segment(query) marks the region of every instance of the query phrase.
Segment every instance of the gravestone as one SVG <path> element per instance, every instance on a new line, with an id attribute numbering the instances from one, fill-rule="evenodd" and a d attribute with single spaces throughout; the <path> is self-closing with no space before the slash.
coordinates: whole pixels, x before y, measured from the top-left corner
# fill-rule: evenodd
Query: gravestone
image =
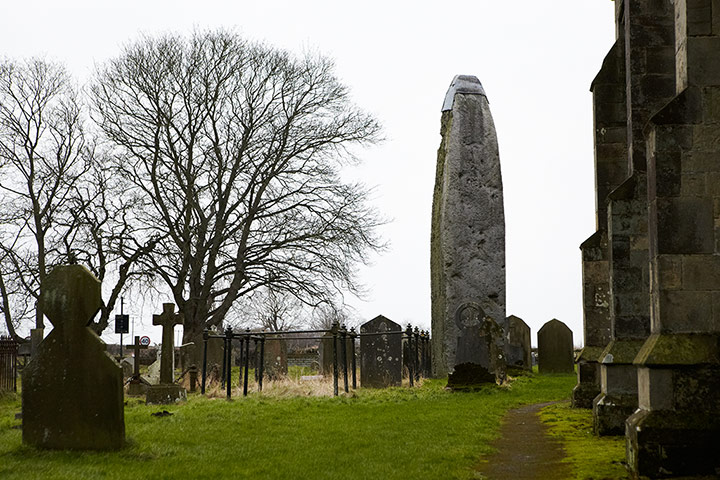
<path id="1" fill-rule="evenodd" d="M 287 376 L 288 368 L 287 343 L 279 337 L 273 336 L 268 336 L 265 341 L 264 348 L 264 375 L 270 380 L 277 380 Z"/>
<path id="2" fill-rule="evenodd" d="M 157 385 L 152 385 L 147 389 L 146 400 L 146 404 L 164 404 L 173 403 L 187 399 L 187 391 L 181 386 L 174 383 L 174 326 L 183 324 L 183 318 L 182 314 L 175 314 L 174 309 L 175 305 L 171 303 L 165 303 L 163 306 L 163 313 L 158 315 L 153 315 L 153 324 L 162 326 L 163 330 L 162 343 L 162 347 L 160 353 L 161 358 L 160 371 L 160 383 Z"/>
<path id="3" fill-rule="evenodd" d="M 455 389 L 472 388 L 488 381 L 502 383 L 505 379 L 506 362 L 504 348 L 504 331 L 491 317 L 486 316 L 478 304 L 470 302 L 461 305 L 456 312 L 455 321 L 459 332 L 457 353 L 453 372 L 448 375 L 448 386 Z M 459 366 L 463 366 L 460 371 L 455 371 Z"/>
<path id="4" fill-rule="evenodd" d="M 539 373 L 570 373 L 574 372 L 573 344 L 573 338 L 572 331 L 562 322 L 556 319 L 552 319 L 543 325 L 538 332 L 538 369 Z"/>
<path id="5" fill-rule="evenodd" d="M 162 344 L 156 350 L 156 358 L 154 362 L 149 365 L 147 370 L 144 376 L 145 383 L 151 385 L 158 385 L 160 382 L 160 375 L 162 359 Z"/>
<path id="6" fill-rule="evenodd" d="M 121 360 L 120 364 L 122 368 L 123 374 L 124 379 L 130 378 L 133 374 L 134 362 L 132 357 L 126 357 Z"/>
<path id="7" fill-rule="evenodd" d="M 132 350 L 134 355 L 132 364 L 133 368 L 130 382 L 128 384 L 128 395 L 142 395 L 146 393 L 148 382 L 142 380 L 139 372 L 140 362 L 140 351 L 148 348 L 148 345 L 141 344 L 139 335 L 134 337 L 134 343 L 130 345 L 126 345 L 127 348 Z"/>
<path id="8" fill-rule="evenodd" d="M 23 442 L 40 448 L 84 450 L 110 450 L 122 448 L 125 438 L 122 368 L 106 351 L 105 345 L 93 331 L 87 327 L 101 306 L 101 284 L 85 267 L 78 265 L 57 267 L 45 278 L 39 302 L 45 315 L 55 327 L 38 347 L 36 353 L 22 372 Z"/>
<path id="9" fill-rule="evenodd" d="M 512 315 L 507 318 L 508 328 L 506 342 L 507 366 L 530 370 L 532 369 L 531 348 L 531 332 L 530 327 L 520 318 Z"/>
<path id="10" fill-rule="evenodd" d="M 332 376 L 333 372 L 333 335 L 330 333 L 325 333 L 320 341 L 320 373 L 326 376 Z M 352 357 L 354 354 L 354 345 L 352 340 L 348 337 L 346 340 L 347 344 L 346 349 L 347 357 L 348 375 L 351 375 L 352 365 Z M 341 376 L 342 374 L 342 350 L 341 337 L 338 333 L 337 346 L 337 355 L 338 369 Z"/>
<path id="11" fill-rule="evenodd" d="M 401 385 L 402 377 L 402 326 L 381 315 L 367 322 L 360 327 L 360 347 L 361 387 L 381 388 Z"/>
<path id="12" fill-rule="evenodd" d="M 431 248 L 431 276 L 433 375 L 440 378 L 451 372 L 455 365 L 471 361 L 487 368 L 489 358 L 480 361 L 480 354 L 472 349 L 480 346 L 475 334 L 484 316 L 492 317 L 504 330 L 505 326 L 505 230 L 502 183 L 496 133 L 486 94 L 479 80 L 475 76 L 459 75 L 454 78 L 446 95 L 442 110 L 441 131 L 442 138 L 438 153 L 432 215 Z M 475 326 L 465 335 L 457 325 L 456 314 L 461 306 L 469 303 L 475 303 L 483 313 Z"/>

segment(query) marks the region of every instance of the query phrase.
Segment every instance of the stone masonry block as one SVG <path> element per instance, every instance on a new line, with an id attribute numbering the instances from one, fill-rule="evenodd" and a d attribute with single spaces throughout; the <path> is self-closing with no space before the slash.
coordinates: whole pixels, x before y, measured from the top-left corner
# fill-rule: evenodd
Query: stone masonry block
<path id="1" fill-rule="evenodd" d="M 663 331 L 678 333 L 689 333 L 699 331 L 710 331 L 712 327 L 712 292 L 704 291 L 662 290 L 658 293 L 659 313 L 662 323 Z"/>
<path id="2" fill-rule="evenodd" d="M 708 198 L 692 197 L 677 197 L 673 198 L 657 198 L 657 222 L 658 254 L 680 254 L 713 253 L 714 248 L 713 205 L 712 200 Z"/>
<path id="3" fill-rule="evenodd" d="M 690 290 L 720 290 L 720 256 L 714 255 L 688 255 L 682 257 L 682 283 L 683 289 Z"/>

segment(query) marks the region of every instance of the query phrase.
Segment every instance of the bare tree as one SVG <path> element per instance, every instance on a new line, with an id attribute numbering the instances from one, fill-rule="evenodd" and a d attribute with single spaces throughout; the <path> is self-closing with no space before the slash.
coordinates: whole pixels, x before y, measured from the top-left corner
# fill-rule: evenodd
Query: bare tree
<path id="1" fill-rule="evenodd" d="M 257 289 L 250 294 L 236 302 L 233 307 L 233 316 L 240 320 L 236 323 L 249 327 L 258 328 L 269 331 L 284 331 L 297 329 L 303 326 L 306 315 L 306 305 L 300 301 L 294 296 L 285 292 L 277 292 L 270 286 Z"/>
<path id="2" fill-rule="evenodd" d="M 369 250 L 381 247 L 373 231 L 381 221 L 366 202 L 368 191 L 360 185 L 341 182 L 338 171 L 343 162 L 355 161 L 347 147 L 377 142 L 380 128 L 375 119 L 351 105 L 346 88 L 333 76 L 333 62 L 313 54 L 297 59 L 287 53 L 245 41 L 231 32 L 197 32 L 189 38 L 173 35 L 138 40 L 99 70 L 92 89 L 97 123 L 117 148 L 116 175 L 126 181 L 125 192 L 143 204 L 143 226 L 156 231 L 161 241 L 146 266 L 163 280 L 186 319 L 183 342 L 197 340 L 204 327 L 221 324 L 234 301 L 260 287 L 272 286 L 276 292 L 289 292 L 311 304 L 319 303 L 338 288 L 356 289 L 353 264 L 364 261 Z"/>
<path id="3" fill-rule="evenodd" d="M 60 252 L 54 250 L 57 245 L 57 236 L 64 234 L 56 229 L 56 220 L 62 215 L 68 204 L 74 188 L 90 167 L 81 118 L 81 109 L 73 83 L 64 68 L 60 65 L 36 59 L 21 62 L 5 61 L 0 63 L 0 219 L 4 230 L 3 240 L 0 244 L 4 268 L 2 274 L 6 280 L 10 274 L 24 294 L 36 303 L 40 293 L 40 287 L 51 265 L 60 258 Z M 44 327 L 43 312 L 37 306 L 34 310 L 36 328 Z M 7 302 L 2 302 L 8 328 L 11 322 Z"/>
<path id="4" fill-rule="evenodd" d="M 128 281 L 135 278 L 148 278 L 144 271 L 136 268 L 138 259 L 150 252 L 158 241 L 155 235 L 137 230 L 133 216 L 134 206 L 122 197 L 106 166 L 109 156 L 99 153 L 97 146 L 85 130 L 79 92 L 62 65 L 39 59 L 0 62 L 0 305 L 8 332 L 18 339 L 16 327 L 34 316 L 36 329 L 44 327 L 43 314 L 37 302 L 45 276 L 54 265 L 65 263 L 83 263 L 104 283 L 106 292 L 95 328 L 99 334 L 105 328 L 117 298 Z"/>

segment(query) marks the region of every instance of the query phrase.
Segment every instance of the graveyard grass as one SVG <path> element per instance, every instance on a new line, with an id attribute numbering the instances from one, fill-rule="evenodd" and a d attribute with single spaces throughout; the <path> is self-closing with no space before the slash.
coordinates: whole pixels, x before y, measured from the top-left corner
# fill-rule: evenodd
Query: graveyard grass
<path id="1" fill-rule="evenodd" d="M 446 380 L 425 380 L 420 388 L 362 389 L 339 398 L 291 395 L 251 394 L 246 398 L 236 397 L 230 403 L 221 398 L 205 398 L 193 394 L 186 404 L 167 406 L 147 406 L 138 399 L 126 397 L 125 411 L 127 447 L 118 452 L 89 452 L 43 451 L 21 445 L 20 421 L 13 417 L 20 409 L 19 395 L 0 396 L 0 479 L 189 478 L 263 478 L 326 479 L 343 478 L 426 479 L 473 478 L 483 456 L 492 452 L 491 442 L 497 434 L 502 417 L 508 409 L 525 404 L 567 399 L 576 380 L 574 375 L 525 375 L 518 377 L 509 388 L 488 387 L 474 393 L 452 393 L 445 390 Z M 570 412 L 559 407 L 543 413 L 554 427 L 562 426 L 565 430 L 555 430 L 561 437 L 583 428 Z M 570 448 L 568 460 L 580 477 L 599 463 L 596 458 L 589 462 Z M 164 410 L 171 412 L 171 416 L 155 417 L 150 414 Z M 591 465 L 576 465 L 579 460 Z M 625 478 L 610 476 L 593 478 Z"/>

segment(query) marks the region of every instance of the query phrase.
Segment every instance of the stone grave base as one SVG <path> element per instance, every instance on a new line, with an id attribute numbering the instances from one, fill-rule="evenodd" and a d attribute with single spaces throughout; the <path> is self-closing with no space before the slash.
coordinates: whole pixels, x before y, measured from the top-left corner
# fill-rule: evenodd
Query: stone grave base
<path id="1" fill-rule="evenodd" d="M 617 435 L 623 435 L 625 432 L 625 421 L 637 408 L 637 396 L 633 394 L 625 395 L 618 395 L 600 394 L 593 402 L 593 425 L 595 434 L 602 436 Z"/>
<path id="2" fill-rule="evenodd" d="M 138 382 L 136 383 L 132 382 L 128 384 L 127 395 L 132 396 L 138 396 L 145 395 L 148 389 L 148 385 L 142 382 Z"/>
<path id="3" fill-rule="evenodd" d="M 682 414 L 665 410 L 645 410 L 639 409 L 626 420 L 626 456 L 629 468 L 636 475 L 645 478 L 663 478 L 708 475 L 702 478 L 715 478 L 720 472 L 720 459 L 717 440 L 720 436 L 720 420 L 717 415 L 695 412 Z"/>
<path id="4" fill-rule="evenodd" d="M 497 382 L 496 375 L 484 367 L 480 365 L 472 363 L 462 363 L 454 367 L 454 372 L 449 374 L 447 388 L 454 390 L 464 391 L 469 390 L 476 390 L 487 384 L 494 384 Z"/>
<path id="5" fill-rule="evenodd" d="M 186 389 L 179 385 L 171 384 L 162 384 L 160 385 L 152 385 L 147 388 L 146 399 L 146 404 L 170 404 L 187 400 L 187 393 Z"/>

